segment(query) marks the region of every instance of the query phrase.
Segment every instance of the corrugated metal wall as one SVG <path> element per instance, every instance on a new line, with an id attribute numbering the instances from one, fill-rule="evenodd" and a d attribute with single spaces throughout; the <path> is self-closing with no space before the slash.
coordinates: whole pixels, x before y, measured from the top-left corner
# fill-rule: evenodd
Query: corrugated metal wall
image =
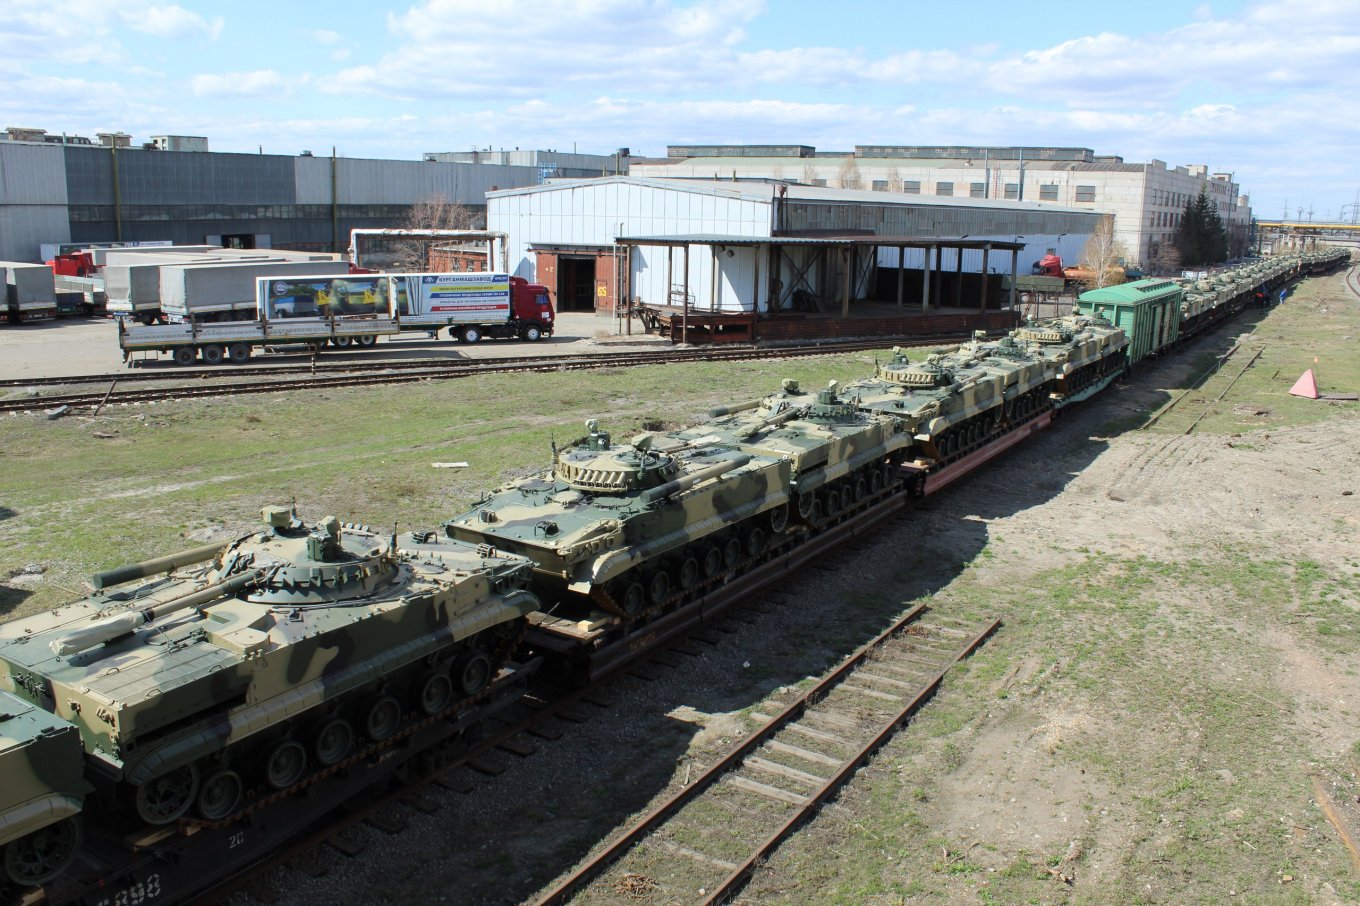
<path id="1" fill-rule="evenodd" d="M 611 246 L 617 236 L 665 235 L 703 233 L 757 237 L 770 235 L 770 200 L 747 197 L 737 192 L 722 194 L 636 184 L 613 178 L 590 183 L 557 185 L 530 192 L 488 198 L 488 228 L 507 232 L 510 237 L 510 267 L 513 273 L 535 280 L 535 260 L 530 245 Z M 666 304 L 670 293 L 666 281 L 667 250 L 663 247 L 639 247 L 633 252 L 629 296 L 653 304 Z M 734 256 L 724 256 L 719 268 L 718 305 L 729 308 L 749 303 L 754 280 L 750 250 L 734 249 Z M 690 255 L 689 287 L 696 304 L 708 307 L 713 297 L 713 257 L 707 249 L 695 250 Z M 682 252 L 676 250 L 671 282 L 677 288 L 683 285 Z"/>
<path id="2" fill-rule="evenodd" d="M 33 262 L 39 259 L 40 243 L 69 241 L 70 237 L 67 209 L 67 190 L 61 146 L 12 143 L 0 143 L 0 259 Z"/>

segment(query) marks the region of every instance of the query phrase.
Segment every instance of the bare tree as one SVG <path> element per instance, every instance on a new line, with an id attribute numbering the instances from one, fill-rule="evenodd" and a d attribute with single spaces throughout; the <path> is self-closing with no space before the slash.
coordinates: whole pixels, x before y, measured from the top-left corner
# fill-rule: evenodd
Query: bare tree
<path id="1" fill-rule="evenodd" d="M 818 179 L 817 170 L 810 164 L 803 167 L 802 183 L 809 185 L 815 185 Z"/>
<path id="2" fill-rule="evenodd" d="M 895 166 L 890 166 L 886 172 L 885 177 L 888 184 L 888 191 L 900 193 L 903 191 L 903 181 L 899 169 Z"/>
<path id="3" fill-rule="evenodd" d="M 1154 274 L 1161 276 L 1166 275 L 1177 275 L 1181 269 L 1181 254 L 1174 242 L 1162 242 L 1154 249 L 1151 259 Z"/>
<path id="4" fill-rule="evenodd" d="M 862 188 L 862 178 L 856 161 L 853 156 L 847 156 L 839 168 L 838 179 L 840 187 L 846 189 L 857 189 Z"/>
<path id="5" fill-rule="evenodd" d="M 475 211 L 461 204 L 449 201 L 444 195 L 435 195 L 413 205 L 401 227 L 405 229 L 439 230 L 477 229 L 479 217 Z M 413 239 L 393 243 L 394 265 L 401 270 L 423 272 L 429 269 L 429 253 L 432 243 L 442 240 Z"/>
<path id="6" fill-rule="evenodd" d="M 1101 217 L 1083 250 L 1083 264 L 1088 273 L 1080 281 L 1089 288 L 1099 288 L 1124 282 L 1125 278 L 1122 266 L 1126 253 L 1124 246 L 1116 237 L 1114 215 L 1108 214 Z"/>

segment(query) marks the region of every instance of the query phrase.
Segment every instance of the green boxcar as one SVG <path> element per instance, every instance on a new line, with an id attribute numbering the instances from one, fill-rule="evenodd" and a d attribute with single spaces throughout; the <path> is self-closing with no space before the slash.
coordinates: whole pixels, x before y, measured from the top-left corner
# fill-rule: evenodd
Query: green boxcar
<path id="1" fill-rule="evenodd" d="M 1133 364 L 1145 357 L 1158 352 L 1176 341 L 1179 335 L 1182 289 L 1176 282 L 1162 279 L 1145 279 L 1085 292 L 1080 295 L 1076 304 L 1082 315 L 1104 318 L 1124 330 L 1129 339 L 1127 350 L 1129 364 Z"/>

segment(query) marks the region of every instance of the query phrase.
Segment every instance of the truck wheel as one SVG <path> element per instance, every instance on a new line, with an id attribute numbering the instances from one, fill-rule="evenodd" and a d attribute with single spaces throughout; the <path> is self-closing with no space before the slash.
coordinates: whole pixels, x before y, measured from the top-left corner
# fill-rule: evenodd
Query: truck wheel
<path id="1" fill-rule="evenodd" d="M 227 350 L 228 357 L 233 364 L 245 364 L 251 357 L 252 350 L 249 344 L 238 342 L 230 345 Z"/>
<path id="2" fill-rule="evenodd" d="M 542 331 L 537 325 L 529 324 L 524 327 L 521 332 L 521 338 L 526 341 L 531 342 L 536 342 L 542 338 Z"/>
<path id="3" fill-rule="evenodd" d="M 196 350 L 192 347 L 188 346 L 174 348 L 172 355 L 174 363 L 181 366 L 188 366 L 193 365 L 197 356 Z"/>
<path id="4" fill-rule="evenodd" d="M 350 346 L 353 339 L 347 336 L 341 337 L 334 337 L 330 340 L 334 346 L 341 348 L 345 348 Z"/>
<path id="5" fill-rule="evenodd" d="M 462 341 L 469 344 L 478 342 L 482 338 L 482 334 L 479 328 L 475 326 L 467 326 L 462 329 L 460 334 Z"/>
<path id="6" fill-rule="evenodd" d="M 367 348 L 375 345 L 379 337 L 372 335 L 366 335 L 355 338 L 358 346 Z"/>
<path id="7" fill-rule="evenodd" d="M 212 365 L 220 365 L 224 359 L 224 351 L 222 347 L 218 345 L 210 345 L 202 347 L 201 356 L 205 364 Z"/>

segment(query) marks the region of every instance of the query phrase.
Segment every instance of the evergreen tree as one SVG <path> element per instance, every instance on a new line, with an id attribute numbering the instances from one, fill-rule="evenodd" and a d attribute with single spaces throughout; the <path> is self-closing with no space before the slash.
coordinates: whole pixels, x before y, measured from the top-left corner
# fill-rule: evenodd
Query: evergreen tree
<path id="1" fill-rule="evenodd" d="M 1226 231 L 1216 207 L 1208 197 L 1206 190 L 1202 188 L 1197 196 L 1188 200 L 1175 236 L 1174 243 L 1181 256 L 1181 263 L 1186 266 L 1210 265 L 1220 263 L 1226 259 L 1228 250 Z"/>

